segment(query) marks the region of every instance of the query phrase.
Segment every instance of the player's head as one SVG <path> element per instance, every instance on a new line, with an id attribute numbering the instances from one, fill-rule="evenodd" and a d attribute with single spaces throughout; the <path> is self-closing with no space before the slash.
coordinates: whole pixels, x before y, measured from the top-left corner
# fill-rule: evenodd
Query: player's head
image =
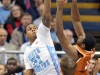
<path id="1" fill-rule="evenodd" d="M 9 58 L 7 61 L 6 68 L 7 66 L 8 73 L 14 73 L 16 71 L 17 67 L 17 60 L 13 58 Z"/>
<path id="2" fill-rule="evenodd" d="M 76 70 L 76 65 L 77 67 L 76 62 L 77 61 L 75 61 L 71 58 L 67 56 L 66 56 L 62 58 L 61 59 L 60 64 L 61 70 L 63 74 L 64 75 L 74 75 L 74 74 Z"/>
<path id="3" fill-rule="evenodd" d="M 8 7 L 11 5 L 14 0 L 0 0 L 3 5 L 3 6 Z"/>
<path id="4" fill-rule="evenodd" d="M 73 32 L 69 29 L 65 29 L 67 30 L 64 30 L 65 35 L 66 35 L 70 42 L 71 44 L 73 41 Z"/>
<path id="5" fill-rule="evenodd" d="M 91 58 L 93 59 L 90 59 L 90 62 L 88 66 L 88 71 L 91 72 L 92 72 L 94 67 L 96 63 L 96 59 L 95 58 Z"/>
<path id="6" fill-rule="evenodd" d="M 94 48 L 96 43 L 96 39 L 90 34 L 86 34 L 84 39 L 81 35 L 78 39 L 77 42 L 77 43 L 80 47 L 88 51 L 92 51 L 90 50 Z"/>
<path id="7" fill-rule="evenodd" d="M 28 25 L 27 25 L 25 29 L 25 33 L 26 37 L 30 40 L 32 40 L 36 39 L 37 27 L 35 25 L 31 24 L 30 24 Z"/>
<path id="8" fill-rule="evenodd" d="M 29 24 L 32 23 L 32 16 L 28 13 L 24 13 L 21 17 L 21 23 L 24 28 Z"/>

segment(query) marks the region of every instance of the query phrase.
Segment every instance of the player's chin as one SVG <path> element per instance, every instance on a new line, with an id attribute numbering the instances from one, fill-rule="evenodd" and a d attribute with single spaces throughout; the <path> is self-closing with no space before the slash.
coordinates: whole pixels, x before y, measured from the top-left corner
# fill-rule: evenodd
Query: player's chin
<path id="1" fill-rule="evenodd" d="M 35 38 L 36 34 L 34 31 L 32 34 Z"/>
<path id="2" fill-rule="evenodd" d="M 32 32 L 33 35 L 37 34 L 35 33 L 37 32 Z"/>

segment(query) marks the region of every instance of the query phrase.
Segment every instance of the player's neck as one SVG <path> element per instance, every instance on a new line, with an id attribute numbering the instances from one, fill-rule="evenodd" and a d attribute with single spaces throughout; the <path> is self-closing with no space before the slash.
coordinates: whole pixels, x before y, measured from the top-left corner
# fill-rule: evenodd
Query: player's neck
<path id="1" fill-rule="evenodd" d="M 33 40 L 29 40 L 30 42 L 31 45 L 35 40 L 34 38 Z"/>

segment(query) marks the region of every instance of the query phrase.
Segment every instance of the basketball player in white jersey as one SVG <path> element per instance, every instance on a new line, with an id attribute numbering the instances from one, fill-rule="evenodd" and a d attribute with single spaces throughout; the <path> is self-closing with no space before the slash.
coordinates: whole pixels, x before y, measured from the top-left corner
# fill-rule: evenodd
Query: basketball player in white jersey
<path id="1" fill-rule="evenodd" d="M 24 61 L 26 69 L 26 75 L 33 75 L 34 70 L 36 74 L 37 75 L 60 75 L 59 66 L 57 54 L 56 54 L 53 42 L 50 35 L 50 14 L 51 10 L 50 8 L 51 0 L 44 0 L 44 7 L 45 5 L 42 18 L 42 21 L 38 28 L 38 29 L 32 24 L 30 24 L 26 27 L 25 32 L 26 37 L 28 38 L 31 44 L 27 46 L 25 51 L 24 54 Z"/>

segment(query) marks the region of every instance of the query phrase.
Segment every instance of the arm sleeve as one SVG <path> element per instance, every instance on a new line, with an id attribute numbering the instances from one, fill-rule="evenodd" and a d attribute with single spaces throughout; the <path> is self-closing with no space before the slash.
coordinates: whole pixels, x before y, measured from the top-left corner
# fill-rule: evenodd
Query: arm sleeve
<path id="1" fill-rule="evenodd" d="M 37 35 L 38 40 L 39 39 L 48 46 L 53 46 L 53 42 L 51 38 L 50 32 L 50 28 L 48 28 L 44 25 L 43 24 L 42 22 L 41 22 L 38 28 Z"/>
<path id="2" fill-rule="evenodd" d="M 27 60 L 24 59 L 25 67 L 26 71 L 28 69 L 32 69 L 31 65 L 29 64 Z"/>

